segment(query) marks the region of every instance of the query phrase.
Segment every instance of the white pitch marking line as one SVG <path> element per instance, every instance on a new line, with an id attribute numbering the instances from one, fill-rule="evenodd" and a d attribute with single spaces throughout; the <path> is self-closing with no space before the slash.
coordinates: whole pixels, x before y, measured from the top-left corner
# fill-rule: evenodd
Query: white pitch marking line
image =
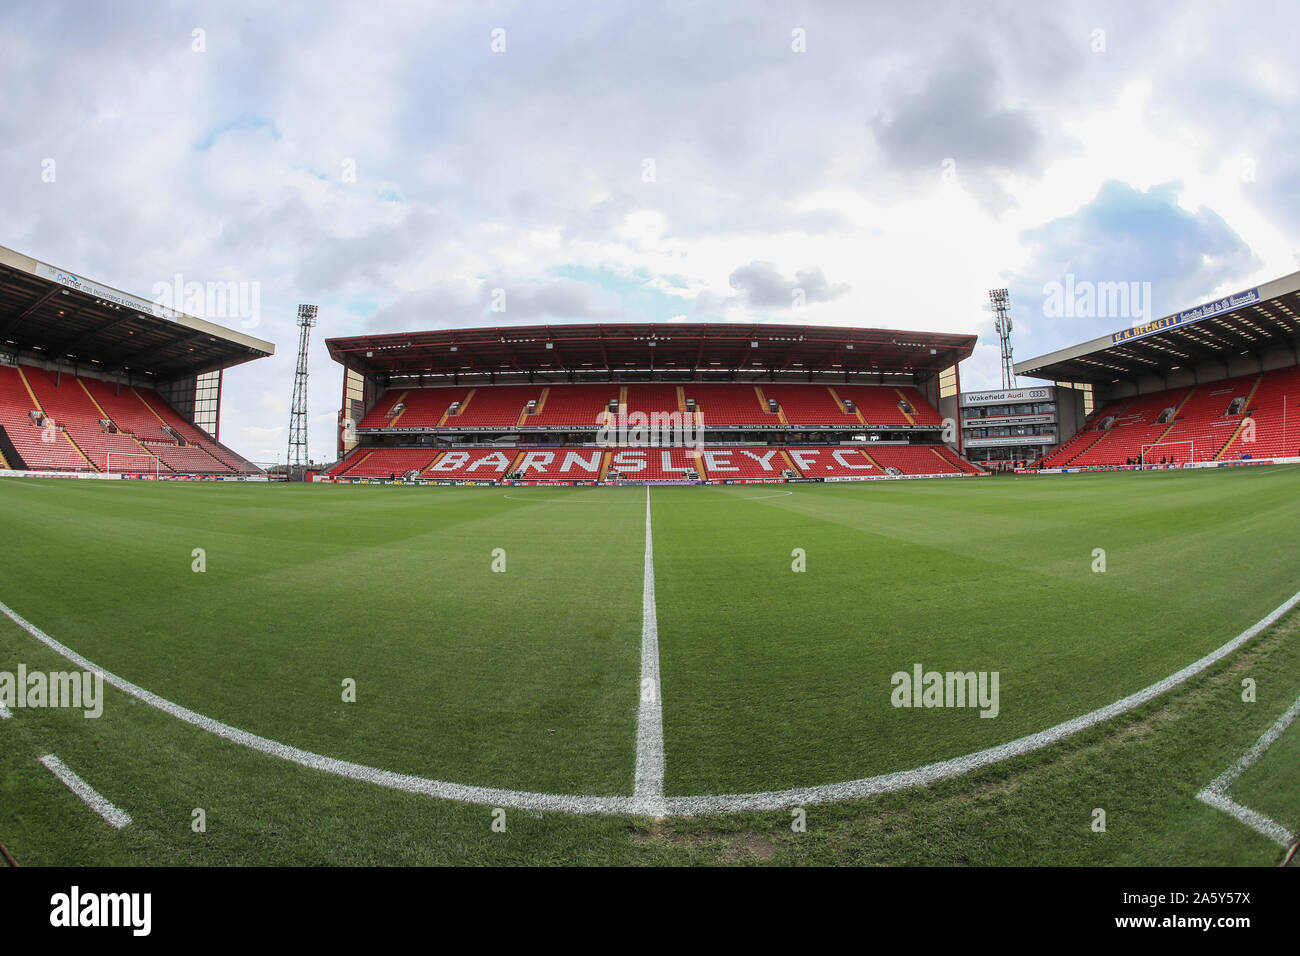
<path id="1" fill-rule="evenodd" d="M 630 503 L 627 499 L 601 499 L 593 497 L 569 495 L 557 497 L 539 497 L 535 498 L 521 497 L 510 494 L 504 494 L 503 498 L 532 504 L 543 503 L 578 503 L 583 505 L 598 504 L 605 504 L 626 505 Z"/>
<path id="2" fill-rule="evenodd" d="M 49 636 L 1 602 L 0 611 L 43 644 L 82 669 L 102 673 L 105 682 L 168 715 L 235 744 L 315 770 L 392 789 L 475 804 L 515 809 L 556 811 L 575 813 L 635 813 L 631 797 L 575 796 L 539 793 L 464 785 L 398 773 L 325 756 L 280 743 L 223 723 L 193 711 L 142 688 L 99 666 Z"/>
<path id="3" fill-rule="evenodd" d="M 637 748 L 634 795 L 640 811 L 648 815 L 663 816 L 666 812 L 664 801 L 664 770 L 665 766 L 656 602 L 655 597 L 650 490 L 647 485 L 644 566 L 640 696 L 637 726 Z"/>
<path id="4" fill-rule="evenodd" d="M 1287 829 L 1272 819 L 1237 803 L 1227 796 L 1228 788 L 1268 750 L 1300 713 L 1299 697 L 1235 764 L 1217 777 L 1197 794 L 1197 799 L 1230 815 L 1283 847 L 1290 847 L 1295 838 Z"/>
<path id="5" fill-rule="evenodd" d="M 130 815 L 115 806 L 97 792 L 53 754 L 48 754 L 39 761 L 77 796 L 114 828 L 120 829 L 131 822 Z"/>
<path id="6" fill-rule="evenodd" d="M 1299 591 L 1265 617 L 1223 645 L 1179 671 L 1119 701 L 1028 736 L 978 752 L 908 770 L 838 783 L 786 790 L 727 795 L 707 795 L 664 798 L 665 815 L 691 815 L 777 809 L 865 797 L 907 789 L 958 776 L 1048 746 L 1133 709 L 1178 686 L 1243 646 L 1299 604 Z M 397 773 L 320 755 L 249 733 L 180 706 L 107 671 L 49 636 L 1 602 L 0 611 L 44 645 L 85 670 L 102 672 L 105 682 L 165 713 L 232 743 L 312 769 L 397 790 L 480 805 L 518 809 L 575 813 L 644 814 L 644 807 L 631 797 L 550 794 L 464 785 Z"/>

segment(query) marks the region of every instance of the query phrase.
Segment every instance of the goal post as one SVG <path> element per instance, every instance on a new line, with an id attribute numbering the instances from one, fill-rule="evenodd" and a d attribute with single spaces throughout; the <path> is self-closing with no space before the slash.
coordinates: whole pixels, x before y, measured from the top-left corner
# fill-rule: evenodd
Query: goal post
<path id="1" fill-rule="evenodd" d="M 1141 463 L 1146 464 L 1154 457 L 1158 458 L 1162 455 L 1156 449 L 1170 449 L 1171 456 L 1175 448 L 1181 449 L 1188 456 L 1185 460 L 1191 462 L 1196 462 L 1196 448 L 1194 440 L 1179 440 L 1167 442 L 1158 442 L 1142 446 L 1140 459 Z"/>
<path id="2" fill-rule="evenodd" d="M 108 452 L 106 456 L 106 473 L 113 474 L 140 474 L 158 478 L 161 470 L 161 464 L 158 458 L 146 453 L 128 453 Z"/>

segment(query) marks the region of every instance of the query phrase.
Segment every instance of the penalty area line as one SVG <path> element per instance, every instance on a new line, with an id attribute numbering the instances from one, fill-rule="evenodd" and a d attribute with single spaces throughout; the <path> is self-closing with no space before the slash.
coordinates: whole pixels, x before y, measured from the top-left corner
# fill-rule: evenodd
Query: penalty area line
<path id="1" fill-rule="evenodd" d="M 1227 792 L 1230 786 L 1268 750 L 1300 713 L 1300 698 L 1298 698 L 1234 765 L 1223 772 L 1197 794 L 1197 799 L 1232 816 L 1240 822 L 1285 848 L 1290 847 L 1295 838 L 1287 829 L 1274 820 L 1236 802 L 1229 797 Z"/>
<path id="2" fill-rule="evenodd" d="M 114 805 L 97 792 L 54 754 L 49 754 L 41 758 L 40 762 L 56 776 L 66 787 L 114 828 L 120 829 L 130 823 L 132 818 L 124 811 Z"/>

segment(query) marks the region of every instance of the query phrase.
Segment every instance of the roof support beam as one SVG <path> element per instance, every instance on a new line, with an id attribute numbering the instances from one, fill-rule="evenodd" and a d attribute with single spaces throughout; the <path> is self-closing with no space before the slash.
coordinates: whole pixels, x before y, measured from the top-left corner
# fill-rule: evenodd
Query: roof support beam
<path id="1" fill-rule="evenodd" d="M 55 285 L 32 301 L 28 305 L 24 310 L 10 317 L 9 321 L 0 329 L 0 336 L 6 335 L 20 322 L 31 315 L 41 306 L 57 295 L 62 291 L 62 286 Z"/>

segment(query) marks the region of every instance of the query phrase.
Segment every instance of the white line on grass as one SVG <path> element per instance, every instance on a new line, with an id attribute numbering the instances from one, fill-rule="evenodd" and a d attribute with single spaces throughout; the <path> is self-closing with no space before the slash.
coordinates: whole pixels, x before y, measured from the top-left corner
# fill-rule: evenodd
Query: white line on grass
<path id="1" fill-rule="evenodd" d="M 1300 603 L 1299 591 L 1263 619 L 1189 666 L 1115 703 L 1031 735 L 972 754 L 908 770 L 829 785 L 735 795 L 710 795 L 663 798 L 663 816 L 783 809 L 787 807 L 857 798 L 914 787 L 953 777 L 1046 747 L 1137 707 L 1194 677 L 1254 638 Z M 393 789 L 493 807 L 577 813 L 639 814 L 645 812 L 642 802 L 634 798 L 550 794 L 470 786 L 406 775 L 327 757 L 273 741 L 211 719 L 165 699 L 107 671 L 58 642 L 0 602 L 0 611 L 46 646 L 85 670 L 102 672 L 105 682 L 165 713 L 231 742 L 308 768 Z"/>
<path id="2" fill-rule="evenodd" d="M 104 798 L 53 754 L 48 754 L 39 761 L 78 797 L 112 826 L 118 830 L 131 822 L 131 817 Z"/>
<path id="3" fill-rule="evenodd" d="M 0 703 L 0 719 L 9 719 L 13 716 L 6 706 Z"/>
<path id="4" fill-rule="evenodd" d="M 534 498 L 526 496 L 522 497 L 507 493 L 501 496 L 506 499 L 532 504 L 543 503 L 576 503 L 584 505 L 597 504 L 604 505 L 608 504 L 621 505 L 626 505 L 630 503 L 628 499 L 604 499 L 593 496 L 577 495 L 572 494 L 556 497 L 545 497 L 541 496 Z"/>
<path id="5" fill-rule="evenodd" d="M 1229 814 L 1239 821 L 1284 847 L 1289 847 L 1294 840 L 1294 836 L 1284 827 L 1270 818 L 1235 802 L 1226 794 L 1229 787 L 1272 746 L 1300 712 L 1299 697 L 1235 764 L 1217 777 L 1197 794 L 1197 799 Z"/>
<path id="6" fill-rule="evenodd" d="M 664 750 L 656 604 L 655 597 L 650 490 L 647 485 L 644 566 L 640 698 L 637 727 L 637 748 L 634 793 L 640 812 L 657 816 L 664 815 Z"/>
<path id="7" fill-rule="evenodd" d="M 105 682 L 157 709 L 184 722 L 241 746 L 316 770 L 393 789 L 494 807 L 534 810 L 551 810 L 578 813 L 634 813 L 631 797 L 591 797 L 545 794 L 462 785 L 388 771 L 320 755 L 265 738 L 212 719 L 152 693 L 100 667 L 54 639 L 0 602 L 0 611 L 43 644 L 84 670 L 102 673 Z"/>
<path id="8" fill-rule="evenodd" d="M 924 785 L 963 774 L 1043 748 L 1140 706 L 1202 672 L 1251 640 L 1300 603 L 1299 591 L 1267 616 L 1220 647 L 1179 671 L 1125 698 L 1042 731 L 985 750 L 912 769 L 842 783 L 759 793 L 675 798 L 670 799 L 670 812 L 677 814 L 781 809 L 787 807 L 860 798 Z"/>

